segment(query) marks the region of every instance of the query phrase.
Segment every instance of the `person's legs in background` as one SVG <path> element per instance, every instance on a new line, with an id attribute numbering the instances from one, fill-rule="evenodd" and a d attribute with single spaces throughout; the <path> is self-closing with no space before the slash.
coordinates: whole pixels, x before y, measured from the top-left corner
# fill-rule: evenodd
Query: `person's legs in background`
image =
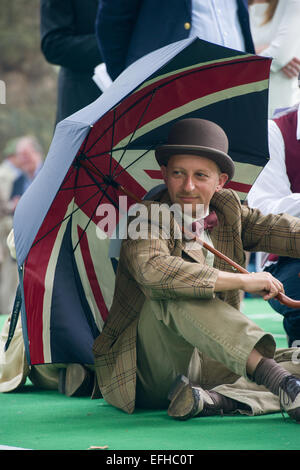
<path id="1" fill-rule="evenodd" d="M 300 271 L 300 259 L 297 259 L 285 257 L 280 257 L 278 262 L 264 269 L 269 272 L 275 277 L 282 282 L 287 296 L 294 300 L 300 300 L 300 279 L 299 275 Z M 283 326 L 288 338 L 288 347 L 300 347 L 300 309 L 295 309 L 282 304 L 277 300 L 273 299 L 268 302 L 274 310 L 283 316 Z"/>

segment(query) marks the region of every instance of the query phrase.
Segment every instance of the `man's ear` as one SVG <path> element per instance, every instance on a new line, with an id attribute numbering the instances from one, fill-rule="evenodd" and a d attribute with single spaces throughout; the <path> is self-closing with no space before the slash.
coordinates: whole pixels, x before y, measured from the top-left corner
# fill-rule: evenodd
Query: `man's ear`
<path id="1" fill-rule="evenodd" d="M 221 173 L 219 176 L 219 183 L 216 188 L 216 192 L 220 191 L 224 186 L 226 183 L 228 179 L 228 175 L 225 173 Z"/>

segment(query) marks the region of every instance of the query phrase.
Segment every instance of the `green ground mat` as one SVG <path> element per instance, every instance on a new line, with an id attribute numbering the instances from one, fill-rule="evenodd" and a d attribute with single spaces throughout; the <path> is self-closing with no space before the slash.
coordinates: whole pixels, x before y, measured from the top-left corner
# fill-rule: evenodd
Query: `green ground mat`
<path id="1" fill-rule="evenodd" d="M 28 382 L 21 392 L 15 393 L 0 394 L 0 446 L 11 446 L 36 450 L 86 450 L 93 446 L 107 447 L 108 451 L 137 450 L 252 450 L 300 450 L 300 427 L 286 416 L 285 420 L 280 413 L 254 417 L 243 416 L 211 417 L 194 419 L 184 422 L 180 422 L 170 419 L 165 411 L 148 411 L 139 410 L 130 416 L 108 405 L 103 399 L 93 400 L 86 398 L 70 398 L 53 391 L 42 391 L 36 389 Z M 278 347 L 286 347 L 286 339 L 282 327 L 282 317 L 274 312 L 263 300 L 250 298 L 243 301 L 243 311 L 261 327 L 274 334 Z M 0 327 L 5 318 L 0 317 Z"/>

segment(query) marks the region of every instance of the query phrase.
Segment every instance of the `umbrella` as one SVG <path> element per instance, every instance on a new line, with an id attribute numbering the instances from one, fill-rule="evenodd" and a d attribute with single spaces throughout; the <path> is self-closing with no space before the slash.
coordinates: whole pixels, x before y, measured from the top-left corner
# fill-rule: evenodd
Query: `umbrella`
<path id="1" fill-rule="evenodd" d="M 100 333 L 112 302 L 117 260 L 109 257 L 109 238 L 119 222 L 119 215 L 105 235 L 101 223 L 105 216 L 99 209 L 104 206 L 118 208 L 123 188 L 127 195 L 127 210 L 135 201 L 135 197 L 142 198 L 154 187 L 162 182 L 162 176 L 154 156 L 154 147 L 165 142 L 169 128 L 176 120 L 188 117 L 199 117 L 216 121 L 229 136 L 229 153 L 236 165 L 235 179 L 229 183 L 244 198 L 259 173 L 268 160 L 267 122 L 268 82 L 271 60 L 215 45 L 197 38 L 190 38 L 165 47 L 144 57 L 126 69 L 98 100 L 58 124 L 43 168 L 18 204 L 14 219 L 14 232 L 22 300 L 22 323 L 27 360 L 31 364 L 72 362 L 93 364 L 92 346 L 95 338 Z"/>

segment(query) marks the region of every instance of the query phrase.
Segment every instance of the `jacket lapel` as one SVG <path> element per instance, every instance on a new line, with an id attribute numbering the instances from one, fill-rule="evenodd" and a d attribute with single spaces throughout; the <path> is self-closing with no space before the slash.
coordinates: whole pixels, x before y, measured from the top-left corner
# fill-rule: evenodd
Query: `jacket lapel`
<path id="1" fill-rule="evenodd" d="M 199 243 L 191 241 L 187 242 L 182 238 L 181 240 L 177 240 L 177 250 L 184 251 L 185 255 L 191 258 L 195 261 L 201 263 L 205 263 L 205 254 L 204 250 Z M 171 201 L 168 193 L 166 189 L 165 189 L 154 198 L 161 203 L 168 204 L 166 205 L 173 206 Z"/>

